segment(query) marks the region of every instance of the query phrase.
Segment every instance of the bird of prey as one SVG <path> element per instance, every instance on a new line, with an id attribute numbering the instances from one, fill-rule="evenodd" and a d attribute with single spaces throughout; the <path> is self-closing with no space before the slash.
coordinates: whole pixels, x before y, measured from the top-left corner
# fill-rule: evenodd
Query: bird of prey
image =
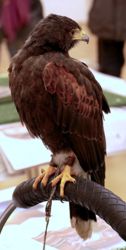
<path id="1" fill-rule="evenodd" d="M 89 69 L 87 65 L 69 56 L 69 50 L 73 47 L 80 41 L 84 41 L 88 42 L 88 37 L 84 32 L 77 22 L 67 17 L 53 14 L 49 14 L 45 19 L 41 20 L 33 30 L 23 46 L 13 58 L 9 68 L 9 83 L 13 99 L 20 117 L 22 123 L 25 124 L 29 132 L 32 136 L 41 138 L 42 142 L 51 150 L 52 156 L 48 168 L 39 176 L 35 180 L 33 187 L 36 188 L 40 180 L 45 187 L 49 177 L 55 173 L 58 167 L 60 170 L 60 174 L 51 181 L 53 187 L 60 181 L 60 196 L 64 197 L 64 187 L 67 181 L 75 183 L 77 175 L 90 179 L 104 186 L 105 172 L 105 161 L 106 147 L 103 123 L 103 111 L 107 114 L 110 110 L 107 102 L 101 87 Z M 92 220 L 96 221 L 96 215 L 91 211 L 79 205 L 70 202 L 70 211 L 71 223 L 81 237 L 85 239 L 91 236 L 92 228 Z"/>

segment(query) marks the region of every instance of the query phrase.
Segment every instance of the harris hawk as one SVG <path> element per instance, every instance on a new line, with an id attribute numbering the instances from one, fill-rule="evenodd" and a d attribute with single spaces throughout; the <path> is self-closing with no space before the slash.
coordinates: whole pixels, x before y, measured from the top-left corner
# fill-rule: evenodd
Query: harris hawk
<path id="1" fill-rule="evenodd" d="M 69 50 L 73 47 L 80 41 L 84 41 L 88 42 L 88 37 L 83 31 L 78 23 L 68 17 L 51 14 L 39 22 L 33 30 L 23 46 L 12 59 L 9 69 L 9 83 L 13 100 L 20 117 L 22 123 L 25 124 L 30 134 L 35 137 L 39 137 L 43 142 L 52 152 L 52 156 L 48 168 L 39 176 L 35 180 L 33 186 L 35 189 L 40 181 L 46 187 L 49 177 L 55 173 L 58 167 L 60 171 L 59 175 L 51 181 L 53 187 L 60 181 L 60 196 L 64 197 L 64 189 L 65 183 L 69 181 L 74 183 L 76 175 L 84 178 L 88 178 L 104 186 L 105 174 L 105 161 L 106 147 L 103 123 L 103 111 L 107 114 L 110 110 L 107 102 L 101 87 L 89 69 L 87 65 L 69 56 Z M 96 221 L 96 216 L 93 211 L 70 202 L 70 211 L 71 223 L 81 237 L 85 239 L 91 236 L 92 228 L 92 220 Z"/>

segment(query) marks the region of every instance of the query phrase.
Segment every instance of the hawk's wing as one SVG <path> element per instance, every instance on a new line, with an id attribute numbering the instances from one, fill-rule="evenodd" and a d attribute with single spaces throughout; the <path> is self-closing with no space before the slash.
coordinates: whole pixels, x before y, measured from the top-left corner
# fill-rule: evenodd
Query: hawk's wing
<path id="1" fill-rule="evenodd" d="M 105 167 L 104 158 L 106 149 L 104 133 L 103 128 L 103 121 L 102 108 L 105 112 L 109 112 L 109 108 L 104 96 L 101 88 L 91 73 L 86 66 L 81 63 L 73 62 L 70 69 L 70 64 L 68 65 L 59 64 L 53 62 L 49 62 L 45 67 L 43 73 L 43 78 L 44 84 L 46 91 L 52 95 L 52 99 L 54 112 L 54 120 L 62 132 L 63 133 L 68 136 L 71 147 L 77 156 L 83 169 L 91 173 L 92 173 L 92 179 L 102 184 L 104 183 Z"/>

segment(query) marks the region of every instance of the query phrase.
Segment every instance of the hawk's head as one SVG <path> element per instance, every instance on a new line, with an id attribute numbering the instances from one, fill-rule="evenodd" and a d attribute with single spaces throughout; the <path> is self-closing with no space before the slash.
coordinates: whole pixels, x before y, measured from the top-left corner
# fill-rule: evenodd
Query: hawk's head
<path id="1" fill-rule="evenodd" d="M 45 52 L 50 51 L 59 51 L 67 53 L 69 49 L 71 49 L 79 40 L 88 42 L 89 40 L 88 36 L 86 35 L 82 29 L 78 24 L 78 23 L 71 19 L 67 17 L 54 14 L 50 14 L 50 15 L 38 23 L 38 24 L 34 29 L 31 34 L 29 38 L 26 42 L 25 47 L 30 46 L 38 47 L 45 50 Z"/>

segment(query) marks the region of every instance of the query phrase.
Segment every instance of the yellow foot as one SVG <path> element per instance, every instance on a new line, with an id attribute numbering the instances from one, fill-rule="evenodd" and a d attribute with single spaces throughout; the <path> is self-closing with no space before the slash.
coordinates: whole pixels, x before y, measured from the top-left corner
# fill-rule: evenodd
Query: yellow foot
<path id="1" fill-rule="evenodd" d="M 36 189 L 37 189 L 37 187 L 40 181 L 41 181 L 42 185 L 45 186 L 46 186 L 48 181 L 49 177 L 55 173 L 56 172 L 56 168 L 49 165 L 47 169 L 46 170 L 42 170 L 42 173 L 37 177 L 36 178 L 33 184 L 33 188 Z"/>
<path id="2" fill-rule="evenodd" d="M 71 166 L 67 165 L 66 165 L 64 169 L 61 173 L 62 174 L 60 174 L 51 181 L 52 185 L 52 187 L 55 186 L 61 179 L 60 188 L 60 196 L 63 197 L 64 197 L 64 189 L 66 182 L 70 182 L 74 183 L 76 182 L 75 178 L 72 177 L 70 173 L 71 171 Z"/>

